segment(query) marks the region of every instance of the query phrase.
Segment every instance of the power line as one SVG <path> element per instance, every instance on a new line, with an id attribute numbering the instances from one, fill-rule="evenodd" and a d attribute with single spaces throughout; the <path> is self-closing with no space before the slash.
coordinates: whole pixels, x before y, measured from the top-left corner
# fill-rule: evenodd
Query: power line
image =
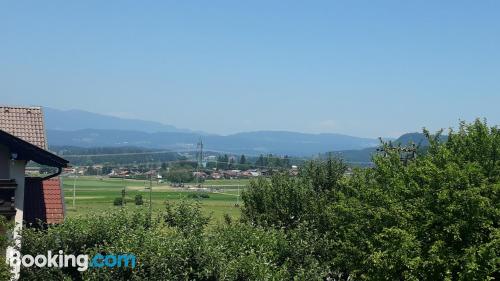
<path id="1" fill-rule="evenodd" d="M 80 157 L 84 158 L 85 157 L 118 156 L 141 155 L 159 154 L 168 153 L 179 153 L 174 151 L 156 151 L 154 152 L 147 152 L 125 153 L 117 153 L 95 154 L 79 154 L 81 155 L 73 154 L 59 154 L 59 156 L 67 158 L 74 157 Z M 282 156 L 270 156 L 273 154 L 261 155 L 268 159 L 287 159 Z M 287 155 L 288 159 L 293 160 L 312 160 L 309 158 L 302 158 L 290 156 Z M 203 153 L 203 144 L 198 143 L 198 148 L 201 148 L 201 153 Z M 240 154 L 258 158 L 259 156 L 244 154 Z M 187 151 L 199 155 L 198 150 L 194 152 L 192 151 Z M 241 155 L 238 153 L 227 153 L 225 154 Z M 209 162 L 214 162 L 213 160 Z"/>
<path id="2" fill-rule="evenodd" d="M 121 153 L 116 153 L 96 154 L 84 154 L 80 155 L 68 154 L 67 155 L 63 154 L 59 154 L 59 156 L 66 157 L 66 158 L 73 157 L 92 157 L 111 156 L 120 156 L 139 155 L 145 155 L 156 154 L 173 153 L 177 153 L 177 152 L 169 150 L 170 151 L 161 151 L 145 152 L 141 152 Z"/>
<path id="3" fill-rule="evenodd" d="M 196 151 L 186 151 L 195 154 L 196 159 L 169 160 L 163 161 L 159 160 L 155 161 L 140 162 L 136 162 L 133 164 L 140 165 L 161 164 L 162 162 L 173 163 L 191 163 L 196 162 L 199 166 L 203 161 L 203 144 L 200 139 L 198 143 Z M 119 153 L 91 154 L 85 155 L 60 155 L 66 158 L 84 158 L 95 157 L 118 156 L 148 155 L 154 154 L 175 153 L 179 153 L 174 151 L 168 150 L 163 151 L 143 152 Z M 297 157 L 289 156 L 288 159 L 292 161 L 299 161 L 306 162 L 314 160 L 310 158 Z M 268 155 L 263 155 L 268 162 L 271 159 L 277 159 L 282 160 L 287 158 L 278 156 L 271 156 L 271 154 L 266 154 Z M 239 164 L 228 161 L 213 160 L 211 161 L 207 161 L 207 163 L 226 164 Z M 258 165 L 254 165 L 250 164 L 250 166 L 258 168 L 284 168 L 278 166 Z M 346 163 L 355 164 L 370 164 L 373 162 L 357 161 L 345 161 Z M 234 153 L 227 153 L 229 154 L 238 155 L 240 154 Z M 257 158 L 260 156 L 252 156 Z"/>

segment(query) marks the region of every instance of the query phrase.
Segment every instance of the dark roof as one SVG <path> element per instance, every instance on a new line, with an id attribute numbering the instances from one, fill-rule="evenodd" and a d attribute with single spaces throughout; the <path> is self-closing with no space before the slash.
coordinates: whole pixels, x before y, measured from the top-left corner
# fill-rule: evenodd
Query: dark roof
<path id="1" fill-rule="evenodd" d="M 17 154 L 15 159 L 24 160 L 31 160 L 42 165 L 44 165 L 61 168 L 63 167 L 67 167 L 68 161 L 48 151 L 26 141 L 22 139 L 12 135 L 0 129 L 0 143 L 6 146 L 10 149 L 11 153 Z"/>
<path id="2" fill-rule="evenodd" d="M 0 129 L 5 131 L 28 142 L 33 144 L 43 149 L 47 149 L 47 144 L 44 125 L 42 108 L 38 107 L 8 106 L 0 106 Z"/>
<path id="3" fill-rule="evenodd" d="M 64 218 L 64 211 L 61 188 L 60 178 L 57 177 L 42 181 L 42 178 L 30 177 L 25 179 L 24 211 L 23 218 L 25 222 L 35 224 L 40 221 L 49 224 L 54 224 L 63 222 Z"/>

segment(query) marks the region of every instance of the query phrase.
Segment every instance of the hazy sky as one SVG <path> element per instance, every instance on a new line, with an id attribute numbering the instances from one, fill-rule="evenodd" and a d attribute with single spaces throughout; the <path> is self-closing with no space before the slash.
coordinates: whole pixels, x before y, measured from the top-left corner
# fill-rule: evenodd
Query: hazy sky
<path id="1" fill-rule="evenodd" d="M 40 105 L 63 109 L 80 109 L 118 116 L 154 120 L 185 128 L 223 134 L 251 130 L 289 130 L 305 132 L 335 132 L 361 136 L 396 136 L 404 132 L 420 130 L 424 126 L 434 129 L 456 125 L 459 119 L 471 120 L 476 117 L 487 117 L 490 124 L 500 124 L 500 1 L 272 1 L 15 1 L 1 1 L 0 6 L 0 104 Z"/>

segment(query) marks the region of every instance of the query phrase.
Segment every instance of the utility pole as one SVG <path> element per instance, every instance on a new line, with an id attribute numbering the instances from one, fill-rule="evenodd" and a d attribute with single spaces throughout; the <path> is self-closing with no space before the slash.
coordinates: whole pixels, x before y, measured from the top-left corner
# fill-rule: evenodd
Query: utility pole
<path id="1" fill-rule="evenodd" d="M 76 204 L 75 206 L 76 200 L 76 180 L 77 176 L 76 171 L 76 167 L 75 169 L 74 179 L 73 190 L 73 209 L 76 210 Z"/>
<path id="2" fill-rule="evenodd" d="M 197 144 L 197 150 L 199 150 L 197 153 L 197 162 L 196 177 L 196 184 L 198 187 L 199 183 L 199 178 L 200 168 L 202 167 L 203 155 L 203 143 L 201 137 L 200 137 L 199 141 Z"/>
<path id="3" fill-rule="evenodd" d="M 125 203 L 126 187 L 125 183 L 125 179 L 123 176 L 122 178 L 123 187 L 122 192 L 122 207 L 124 207 Z"/>
<path id="4" fill-rule="evenodd" d="M 237 201 L 236 206 L 239 206 L 239 202 L 240 192 L 240 187 L 238 184 L 238 188 Z"/>
<path id="5" fill-rule="evenodd" d="M 150 173 L 150 177 L 149 192 L 149 209 L 150 223 L 152 219 L 152 173 Z"/>

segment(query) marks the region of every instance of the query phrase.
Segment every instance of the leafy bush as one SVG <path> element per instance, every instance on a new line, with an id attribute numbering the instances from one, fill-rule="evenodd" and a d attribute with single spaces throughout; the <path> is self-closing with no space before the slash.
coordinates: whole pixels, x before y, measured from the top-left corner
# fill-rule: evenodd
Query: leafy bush
<path id="1" fill-rule="evenodd" d="M 113 205 L 116 206 L 122 206 L 124 202 L 123 198 L 121 197 L 116 197 L 113 202 Z"/>
<path id="2" fill-rule="evenodd" d="M 148 213 L 137 209 L 132 212 L 122 209 L 89 218 L 70 218 L 63 224 L 50 227 L 46 230 L 26 229 L 23 233 L 23 254 L 35 254 L 62 249 L 67 254 L 87 254 L 91 257 L 97 253 L 131 253 L 136 255 L 138 265 L 134 268 L 90 269 L 82 273 L 75 268 L 56 269 L 31 267 L 22 269 L 21 280 L 277 280 L 290 279 L 292 271 L 285 262 L 286 258 L 278 254 L 282 245 L 287 245 L 283 231 L 266 229 L 238 223 L 205 229 L 208 219 L 202 215 L 197 204 L 181 203 L 177 205 L 170 205 L 162 218 L 168 218 L 166 225 L 158 217 L 150 221 Z"/>
<path id="3" fill-rule="evenodd" d="M 9 235 L 13 228 L 13 226 L 11 222 L 7 221 L 7 220 L 4 216 L 0 216 L 0 253 L 2 253 L 0 256 L 0 281 L 6 280 L 10 280 L 10 269 L 6 262 L 4 253 L 8 246 L 10 246 Z"/>
<path id="4" fill-rule="evenodd" d="M 205 193 L 191 193 L 187 195 L 187 198 L 194 199 L 205 199 L 210 198 L 209 194 Z"/>
<path id="5" fill-rule="evenodd" d="M 143 198 L 141 194 L 137 194 L 136 196 L 135 194 L 135 200 L 134 198 L 135 204 L 136 205 L 143 205 Z"/>
<path id="6" fill-rule="evenodd" d="M 184 183 L 191 182 L 194 180 L 194 176 L 191 169 L 189 168 L 178 167 L 174 167 L 170 169 L 170 170 L 166 175 L 166 179 L 171 182 L 174 183 Z"/>
<path id="7" fill-rule="evenodd" d="M 202 231 L 209 221 L 209 217 L 204 216 L 201 212 L 201 208 L 199 203 L 194 204 L 187 201 L 182 201 L 178 204 L 166 203 L 166 210 L 163 216 L 165 222 L 168 226 L 177 228 L 184 233 L 191 233 L 195 232 L 198 233 Z"/>
<path id="8" fill-rule="evenodd" d="M 97 253 L 141 253 L 140 247 L 149 235 L 149 229 L 156 229 L 156 220 L 150 221 L 148 213 L 140 210 L 129 212 L 122 208 L 98 215 L 90 215 L 86 218 L 67 218 L 63 224 L 50 226 L 47 230 L 30 228 L 25 228 L 22 233 L 23 243 L 21 253 L 34 255 L 45 253 L 50 250 L 54 252 L 62 250 L 67 254 L 87 254 L 91 257 Z M 101 275 L 103 280 L 111 280 L 113 276 L 119 276 L 123 278 L 132 274 L 131 268 L 120 268 L 103 271 L 91 270 L 81 273 L 75 268 L 42 268 L 33 267 L 29 268 L 22 268 L 21 280 L 99 280 Z"/>

